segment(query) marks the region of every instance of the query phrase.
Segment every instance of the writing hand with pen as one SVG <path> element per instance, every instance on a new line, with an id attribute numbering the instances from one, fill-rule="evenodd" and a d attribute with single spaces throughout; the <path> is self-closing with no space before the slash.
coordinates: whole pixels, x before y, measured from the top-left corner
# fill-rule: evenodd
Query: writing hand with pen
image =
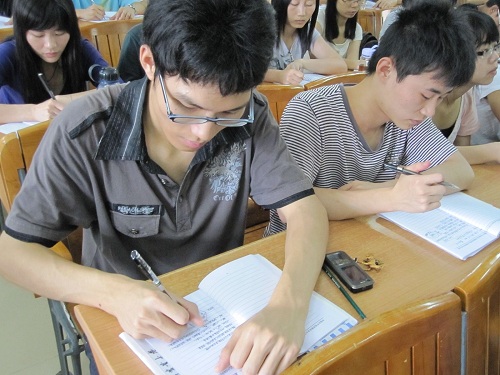
<path id="1" fill-rule="evenodd" d="M 136 262 L 138 267 L 153 283 L 148 283 L 127 278 L 127 283 L 118 286 L 119 290 L 123 289 L 124 294 L 116 293 L 116 303 L 112 304 L 110 313 L 114 314 L 125 332 L 138 339 L 153 337 L 169 342 L 181 337 L 188 328 L 187 324 L 191 322 L 201 327 L 204 323 L 196 305 L 166 290 L 152 270 L 135 249 L 131 254 L 132 259 Z"/>
<path id="2" fill-rule="evenodd" d="M 451 183 L 445 182 L 441 173 L 419 174 L 430 168 L 430 162 L 426 161 L 403 167 L 396 165 L 385 164 L 384 168 L 396 171 L 399 175 L 393 180 L 381 183 L 375 183 L 363 181 L 353 181 L 341 187 L 339 190 L 364 190 L 386 188 L 388 192 L 387 206 L 385 211 L 425 212 L 440 207 L 440 201 L 445 194 L 462 190 Z"/>
<path id="3" fill-rule="evenodd" d="M 304 77 L 302 59 L 296 60 L 287 65 L 285 69 L 281 71 L 281 78 L 280 83 L 294 85 L 299 85 L 301 81 L 302 81 Z"/>

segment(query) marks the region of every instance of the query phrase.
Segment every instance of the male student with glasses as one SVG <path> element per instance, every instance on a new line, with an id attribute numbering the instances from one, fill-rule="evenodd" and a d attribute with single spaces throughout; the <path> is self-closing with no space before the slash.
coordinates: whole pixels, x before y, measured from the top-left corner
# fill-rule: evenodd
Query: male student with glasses
<path id="1" fill-rule="evenodd" d="M 266 0 L 154 0 L 149 3 L 143 22 L 144 42 L 140 49 L 140 59 L 146 78 L 100 90 L 68 106 L 50 125 L 6 223 L 6 230 L 0 239 L 0 273 L 10 281 L 49 298 L 99 307 L 115 316 L 124 330 L 136 338 L 155 337 L 169 341 L 183 335 L 189 321 L 202 326 L 203 321 L 195 305 L 178 296 L 175 302 L 144 278 L 130 257 L 131 250 L 137 249 L 158 275 L 242 245 L 249 196 L 264 208 L 276 208 L 289 227 L 285 246 L 286 260 L 282 276 L 268 305 L 249 321 L 238 328 L 223 351 L 218 366 L 219 371 L 231 365 L 248 373 L 280 373 L 295 360 L 304 336 L 304 325 L 310 298 L 324 258 L 328 233 L 328 222 L 325 210 L 315 195 L 310 182 L 295 163 L 285 147 L 264 97 L 252 89 L 261 82 L 268 67 L 276 38 L 273 11 Z M 82 266 L 64 260 L 47 249 L 79 226 L 84 228 Z"/>

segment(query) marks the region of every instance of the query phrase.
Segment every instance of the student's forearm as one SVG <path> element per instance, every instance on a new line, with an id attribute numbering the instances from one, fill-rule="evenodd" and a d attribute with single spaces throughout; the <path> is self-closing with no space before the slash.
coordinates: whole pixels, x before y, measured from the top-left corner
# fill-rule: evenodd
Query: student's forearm
<path id="1" fill-rule="evenodd" d="M 368 215 L 397 210 L 391 197 L 391 188 L 384 185 L 378 188 L 363 190 L 344 190 L 325 188 L 315 188 L 316 194 L 327 210 L 329 220 L 343 220 Z"/>
<path id="2" fill-rule="evenodd" d="M 149 0 L 141 0 L 143 1 L 138 1 L 131 4 L 136 8 L 137 14 L 142 15 L 145 13 Z"/>
<path id="3" fill-rule="evenodd" d="M 343 73 L 347 72 L 348 68 L 346 62 L 342 58 L 334 59 L 303 59 L 303 67 L 309 71 L 313 73 L 328 75 Z"/>
<path id="4" fill-rule="evenodd" d="M 316 283 L 326 252 L 329 228 L 327 216 L 324 208 L 314 195 L 295 202 L 295 207 L 287 212 L 286 218 L 287 224 L 285 252 L 285 263 L 282 276 L 273 295 L 273 303 L 291 303 L 298 309 L 307 314 L 311 294 Z"/>
<path id="5" fill-rule="evenodd" d="M 0 274 L 9 281 L 30 291 L 49 298 L 69 302 L 80 303 L 105 309 L 110 303 L 110 291 L 119 290 L 126 285 L 126 276 L 106 273 L 71 262 L 57 255 L 51 250 L 35 243 L 24 243 L 9 236 L 4 232 L 0 238 Z"/>
<path id="6" fill-rule="evenodd" d="M 467 161 L 471 165 L 479 164 L 492 163 L 500 163 L 500 142 L 496 142 L 479 145 L 463 146 L 457 148 Z"/>
<path id="7" fill-rule="evenodd" d="M 273 69 L 268 69 L 265 75 L 264 80 L 265 82 L 280 83 L 281 83 L 282 77 L 282 72 L 281 70 Z"/>
<path id="8" fill-rule="evenodd" d="M 29 121 L 37 121 L 33 113 L 35 109 L 35 104 L 0 104 L 0 123 L 18 122 Z"/>

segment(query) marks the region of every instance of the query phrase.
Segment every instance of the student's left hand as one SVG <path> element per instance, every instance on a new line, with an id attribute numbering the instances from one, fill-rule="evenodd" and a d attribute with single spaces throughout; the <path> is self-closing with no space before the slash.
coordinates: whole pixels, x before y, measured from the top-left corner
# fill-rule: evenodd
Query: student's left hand
<path id="1" fill-rule="evenodd" d="M 296 359 L 302 344 L 305 333 L 304 325 L 306 312 L 305 314 L 293 309 L 276 306 L 267 306 L 248 321 L 236 329 L 228 343 L 222 351 L 216 369 L 219 373 L 230 365 L 234 368 L 243 370 L 243 374 L 279 374 L 292 364 Z"/>
<path id="2" fill-rule="evenodd" d="M 131 19 L 135 17 L 136 13 L 134 9 L 130 7 L 126 6 L 127 7 L 122 7 L 118 10 L 114 16 L 110 17 L 111 20 L 122 20 Z"/>

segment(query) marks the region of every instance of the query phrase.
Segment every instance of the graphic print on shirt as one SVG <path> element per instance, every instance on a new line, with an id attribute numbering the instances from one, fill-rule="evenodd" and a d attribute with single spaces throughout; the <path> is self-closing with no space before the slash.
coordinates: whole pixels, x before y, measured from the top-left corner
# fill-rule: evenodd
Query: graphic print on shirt
<path id="1" fill-rule="evenodd" d="M 247 149 L 243 141 L 232 145 L 221 153 L 213 158 L 209 163 L 204 172 L 205 177 L 208 177 L 210 182 L 210 187 L 214 194 L 213 200 L 217 201 L 228 201 L 232 200 L 235 193 L 237 192 L 243 165 L 242 160 L 242 153 Z"/>

